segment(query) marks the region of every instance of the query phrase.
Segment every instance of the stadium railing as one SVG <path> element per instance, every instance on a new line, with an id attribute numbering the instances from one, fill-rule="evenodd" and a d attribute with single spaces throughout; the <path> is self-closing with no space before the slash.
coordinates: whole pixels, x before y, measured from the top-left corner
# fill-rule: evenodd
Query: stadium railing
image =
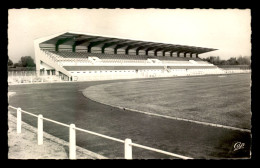
<path id="1" fill-rule="evenodd" d="M 76 159 L 76 130 L 101 137 L 122 143 L 124 143 L 124 158 L 127 159 L 133 159 L 132 154 L 132 146 L 156 152 L 182 159 L 193 159 L 193 158 L 173 153 L 154 148 L 142 145 L 135 143 L 133 143 L 131 139 L 127 138 L 124 140 L 105 135 L 99 133 L 84 129 L 76 127 L 75 124 L 69 124 L 71 125 L 66 124 L 47 118 L 43 117 L 41 114 L 37 115 L 34 114 L 23 110 L 21 108 L 17 108 L 9 105 L 9 107 L 15 110 L 17 110 L 17 134 L 20 134 L 22 131 L 22 113 L 24 113 L 32 116 L 37 118 L 38 119 L 37 124 L 37 137 L 38 145 L 42 145 L 43 143 L 43 121 L 45 120 L 69 128 L 69 159 Z"/>

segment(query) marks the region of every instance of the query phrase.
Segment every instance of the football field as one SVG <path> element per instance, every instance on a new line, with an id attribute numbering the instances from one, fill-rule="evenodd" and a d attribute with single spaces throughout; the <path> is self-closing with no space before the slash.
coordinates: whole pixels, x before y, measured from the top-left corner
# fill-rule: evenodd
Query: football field
<path id="1" fill-rule="evenodd" d="M 121 139 L 130 138 L 133 142 L 151 147 L 186 156 L 196 158 L 248 158 L 250 154 L 251 137 L 249 131 L 240 131 L 240 129 L 250 130 L 251 126 L 251 93 L 250 89 L 251 83 L 250 74 L 235 74 L 231 75 L 219 75 L 190 77 L 160 78 L 125 80 L 82 82 L 39 84 L 40 85 L 17 85 L 9 86 L 9 90 L 17 93 L 11 98 L 9 104 L 15 107 L 20 107 L 25 110 L 35 114 L 41 114 L 45 117 L 68 124 L 74 123 L 77 127 L 93 131 L 117 138 Z M 85 134 L 81 132 L 77 132 L 77 145 L 110 158 L 124 158 L 124 145 L 92 135 Z M 68 141 L 68 129 L 46 121 L 44 124 L 44 131 L 60 138 Z M 133 158 L 174 158 L 169 156 L 137 148 L 133 148 Z M 37 119 L 31 117 L 23 113 L 23 121 L 37 127 Z M 198 124 L 196 122 L 211 123 L 235 128 L 239 130 L 211 126 L 206 124 Z M 234 146 L 238 141 L 245 144 L 244 149 L 234 150 Z M 148 112 L 155 115 L 149 115 L 144 112 Z M 185 120 L 178 120 L 173 118 L 183 119 Z M 191 121 L 195 121 L 193 122 L 188 122 L 184 119 Z M 14 111 L 12 113 L 16 115 Z"/>

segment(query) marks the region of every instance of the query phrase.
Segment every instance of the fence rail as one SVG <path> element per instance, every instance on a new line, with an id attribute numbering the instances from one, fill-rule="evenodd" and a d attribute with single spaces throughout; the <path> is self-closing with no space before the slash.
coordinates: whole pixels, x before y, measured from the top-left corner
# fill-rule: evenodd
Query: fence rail
<path id="1" fill-rule="evenodd" d="M 68 82 L 72 80 L 75 81 L 86 81 L 107 80 L 126 79 L 149 78 L 171 77 L 180 76 L 191 76 L 204 75 L 217 74 L 221 75 L 222 74 L 245 73 L 249 73 L 252 71 L 249 69 L 219 69 L 221 68 L 213 69 L 201 69 L 174 69 L 154 70 L 156 69 L 150 70 L 144 70 L 146 71 L 141 70 L 136 73 L 130 72 L 110 72 L 108 73 L 103 70 L 99 70 L 94 73 L 87 72 L 82 75 L 83 71 L 76 75 L 71 74 L 73 77 L 71 79 L 67 78 L 62 75 L 58 74 L 42 74 L 39 72 L 39 76 L 36 75 L 36 71 L 18 71 L 18 73 L 14 71 L 8 71 L 8 84 L 34 84 L 38 83 Z"/>
<path id="2" fill-rule="evenodd" d="M 123 140 L 105 135 L 91 131 L 76 127 L 75 124 L 70 124 L 70 125 L 59 122 L 51 119 L 45 118 L 40 114 L 41 115 L 36 115 L 32 113 L 22 110 L 20 109 L 22 108 L 17 108 L 9 105 L 9 107 L 15 110 L 17 110 L 17 133 L 19 134 L 21 133 L 22 121 L 22 113 L 23 113 L 36 117 L 38 120 L 38 127 L 37 131 L 38 145 L 42 145 L 43 143 L 43 120 L 44 120 L 60 125 L 64 126 L 69 128 L 69 159 L 76 159 L 76 130 L 80 131 L 94 135 L 122 143 L 124 143 L 124 154 L 125 154 L 124 158 L 127 159 L 132 159 L 132 148 L 133 146 L 144 149 L 171 156 L 182 159 L 193 159 L 193 158 L 173 153 L 154 148 L 134 143 L 133 143 L 131 139 L 127 138 Z"/>

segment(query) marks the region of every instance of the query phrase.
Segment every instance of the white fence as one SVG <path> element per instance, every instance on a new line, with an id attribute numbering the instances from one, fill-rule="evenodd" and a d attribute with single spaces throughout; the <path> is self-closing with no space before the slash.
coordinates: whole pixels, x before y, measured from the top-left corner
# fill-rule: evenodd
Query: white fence
<path id="1" fill-rule="evenodd" d="M 126 79 L 149 78 L 169 77 L 182 76 L 194 76 L 201 75 L 218 74 L 222 74 L 245 73 L 249 73 L 252 71 L 250 70 L 238 70 L 240 69 L 234 70 L 226 70 L 218 68 L 213 69 L 177 69 L 157 70 L 153 69 L 149 70 L 142 70 L 137 73 L 135 72 L 112 72 L 92 71 L 92 73 L 85 73 L 85 71 L 80 72 L 73 72 L 72 77 L 73 75 L 73 81 L 88 81 L 107 80 Z M 15 84 L 32 84 L 41 83 L 64 82 L 68 82 L 69 80 L 62 79 L 62 77 L 58 75 L 42 75 L 38 76 L 36 75 L 36 71 L 31 71 L 25 72 L 27 71 L 15 72 L 11 71 L 9 72 L 8 73 L 8 82 L 10 85 Z"/>
<path id="2" fill-rule="evenodd" d="M 52 82 L 63 82 L 63 80 L 61 76 L 57 75 L 41 75 L 37 76 L 36 73 L 36 71 L 9 71 L 8 74 L 8 83 L 11 84 L 22 84 L 35 83 Z"/>
<path id="3" fill-rule="evenodd" d="M 12 107 L 14 106 L 8 106 L 11 108 L 17 110 L 17 132 L 19 135 L 22 131 L 22 113 L 24 113 L 35 117 L 38 118 L 38 128 L 37 135 L 38 145 L 42 145 L 43 143 L 43 120 L 44 120 L 64 126 L 69 128 L 69 159 L 76 159 L 76 130 L 80 131 L 108 139 L 122 143 L 124 143 L 124 158 L 127 159 L 132 159 L 132 148 L 133 146 L 144 149 L 160 153 L 182 159 L 192 159 L 194 158 L 184 156 L 182 155 L 172 153 L 158 149 L 157 149 L 134 143 L 133 143 L 131 139 L 127 138 L 124 140 L 108 136 L 91 131 L 79 128 L 74 125 L 76 124 L 70 124 L 70 125 L 46 118 L 45 118 L 40 114 L 41 115 L 36 115 L 29 112 L 25 111 L 20 108 Z"/>

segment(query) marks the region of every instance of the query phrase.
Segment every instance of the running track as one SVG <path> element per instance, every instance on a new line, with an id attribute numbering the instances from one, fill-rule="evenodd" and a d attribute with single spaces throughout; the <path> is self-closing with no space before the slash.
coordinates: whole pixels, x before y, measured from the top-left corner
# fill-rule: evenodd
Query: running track
<path id="1" fill-rule="evenodd" d="M 104 81 L 65 83 L 58 83 L 34 85 L 17 85 L 9 86 L 9 91 L 13 91 L 17 94 L 10 99 L 10 105 L 16 107 L 20 107 L 24 110 L 37 114 L 41 114 L 45 117 L 61 122 L 69 124 L 74 123 L 77 127 L 93 131 L 117 138 L 121 139 L 130 138 L 133 142 L 155 148 L 178 154 L 184 155 L 190 157 L 202 159 L 239 158 L 248 158 L 250 154 L 250 142 L 251 140 L 250 133 L 202 125 L 185 121 L 175 120 L 133 112 L 109 106 L 90 100 L 83 96 L 82 90 L 90 86 L 112 82 L 125 81 L 123 80 L 115 81 Z M 98 137 L 77 131 L 77 145 L 110 158 L 124 158 L 124 145 L 120 143 Z M 45 121 L 43 130 L 68 142 L 68 129 Z M 169 156 L 133 147 L 133 159 L 174 158 Z M 36 119 L 24 114 L 22 120 L 34 126 L 37 126 Z M 245 143 L 245 148 L 234 151 L 234 143 L 239 142 Z M 146 79 L 136 79 L 139 80 L 148 80 Z M 152 81 L 157 79 L 148 79 Z"/>

